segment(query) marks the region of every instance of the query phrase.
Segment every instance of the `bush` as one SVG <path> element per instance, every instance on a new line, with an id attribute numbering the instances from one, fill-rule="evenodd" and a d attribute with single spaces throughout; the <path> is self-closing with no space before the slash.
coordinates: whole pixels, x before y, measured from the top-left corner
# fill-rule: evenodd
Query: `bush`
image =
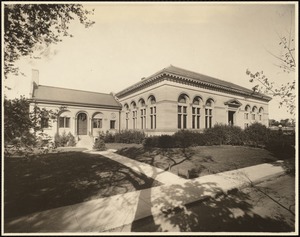
<path id="1" fill-rule="evenodd" d="M 76 145 L 76 143 L 75 138 L 69 131 L 68 136 L 65 131 L 61 134 L 63 135 L 59 135 L 58 133 L 55 134 L 54 139 L 54 143 L 56 147 L 74 146 Z"/>
<path id="2" fill-rule="evenodd" d="M 123 130 L 118 133 L 114 134 L 107 132 L 104 136 L 104 141 L 107 143 L 125 143 L 129 144 L 130 143 L 141 144 L 145 138 L 146 137 L 144 132 L 138 131 L 127 130 Z"/>
<path id="3" fill-rule="evenodd" d="M 284 134 L 280 131 L 269 131 L 269 137 L 265 144 L 265 148 L 271 152 L 275 155 L 281 158 L 287 158 L 294 157 L 295 155 L 295 134 L 292 134 L 288 135 Z"/>
<path id="4" fill-rule="evenodd" d="M 246 141 L 248 145 L 254 145 L 255 147 L 262 146 L 266 146 L 264 145 L 268 142 L 269 132 L 270 131 L 266 126 L 256 122 L 251 125 L 244 130 L 245 136 Z"/>
<path id="5" fill-rule="evenodd" d="M 74 135 L 69 132 L 67 136 L 68 140 L 67 145 L 68 146 L 74 147 L 76 145 L 76 141 Z"/>
<path id="6" fill-rule="evenodd" d="M 94 149 L 98 151 L 102 151 L 106 150 L 106 148 L 104 140 L 102 135 L 100 133 L 99 135 L 95 140 L 95 142 L 93 148 Z"/>
<path id="7" fill-rule="evenodd" d="M 201 133 L 187 130 L 180 130 L 173 135 L 175 144 L 175 147 L 187 148 L 187 147 L 200 145 L 204 145 L 206 144 L 206 140 L 205 136 Z"/>
<path id="8" fill-rule="evenodd" d="M 244 135 L 243 131 L 240 127 L 236 126 L 231 126 L 219 124 L 217 124 L 212 128 L 206 129 L 204 132 L 205 139 L 206 145 L 243 145 L 245 138 L 244 140 Z"/>

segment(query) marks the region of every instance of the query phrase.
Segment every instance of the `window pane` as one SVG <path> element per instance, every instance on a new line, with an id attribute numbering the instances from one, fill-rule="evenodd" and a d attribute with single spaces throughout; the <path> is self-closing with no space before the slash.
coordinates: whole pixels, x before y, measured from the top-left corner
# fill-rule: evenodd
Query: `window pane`
<path id="1" fill-rule="evenodd" d="M 151 107 L 150 110 L 150 114 L 153 114 L 153 107 Z"/>
<path id="2" fill-rule="evenodd" d="M 178 128 L 181 129 L 181 116 L 182 115 L 178 114 Z"/>
<path id="3" fill-rule="evenodd" d="M 151 115 L 150 118 L 151 125 L 150 128 L 153 129 L 153 115 Z"/>
<path id="4" fill-rule="evenodd" d="M 205 115 L 208 115 L 208 109 L 205 109 Z"/>
<path id="5" fill-rule="evenodd" d="M 197 114 L 200 114 L 200 108 L 197 108 Z"/>
<path id="6" fill-rule="evenodd" d="M 183 128 L 186 128 L 187 126 L 187 116 L 185 115 L 183 115 Z"/>
<path id="7" fill-rule="evenodd" d="M 115 129 L 115 122 L 116 121 L 112 120 L 110 122 L 110 129 Z"/>
<path id="8" fill-rule="evenodd" d="M 70 118 L 65 118 L 65 127 L 68 128 L 70 127 Z"/>
<path id="9" fill-rule="evenodd" d="M 154 129 L 156 129 L 156 115 L 154 115 Z"/>
<path id="10" fill-rule="evenodd" d="M 194 130 L 195 126 L 195 115 L 193 115 L 192 118 L 192 127 Z"/>
<path id="11" fill-rule="evenodd" d="M 212 109 L 209 109 L 209 115 L 212 115 Z"/>
<path id="12" fill-rule="evenodd" d="M 192 113 L 195 114 L 195 110 L 196 110 L 193 106 L 192 111 Z"/>
<path id="13" fill-rule="evenodd" d="M 156 112 L 156 107 L 153 107 L 154 111 L 154 115 Z"/>
<path id="14" fill-rule="evenodd" d="M 185 105 L 183 108 L 183 113 L 187 113 L 187 107 Z"/>
<path id="15" fill-rule="evenodd" d="M 64 117 L 60 117 L 59 120 L 59 127 L 62 128 L 64 127 Z"/>
<path id="16" fill-rule="evenodd" d="M 200 127 L 200 116 L 197 116 L 197 129 L 201 128 Z"/>
<path id="17" fill-rule="evenodd" d="M 181 113 L 181 107 L 183 106 L 178 106 L 178 113 Z"/>

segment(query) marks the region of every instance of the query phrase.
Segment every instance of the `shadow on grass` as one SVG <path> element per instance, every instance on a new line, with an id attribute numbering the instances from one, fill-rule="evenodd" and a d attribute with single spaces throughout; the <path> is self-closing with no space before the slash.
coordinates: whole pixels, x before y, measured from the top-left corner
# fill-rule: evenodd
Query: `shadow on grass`
<path id="1" fill-rule="evenodd" d="M 101 198 L 160 185 L 160 183 L 142 174 L 135 172 L 131 169 L 119 163 L 99 155 L 71 151 L 61 153 L 40 155 L 27 158 L 6 158 L 4 162 L 4 214 L 5 218 L 9 218 L 29 214 L 35 212 L 74 204 L 98 198 Z"/>

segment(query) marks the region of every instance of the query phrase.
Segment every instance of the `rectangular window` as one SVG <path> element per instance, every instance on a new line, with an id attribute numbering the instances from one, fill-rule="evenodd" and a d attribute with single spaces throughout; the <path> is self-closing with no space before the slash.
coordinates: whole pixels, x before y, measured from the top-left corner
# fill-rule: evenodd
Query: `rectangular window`
<path id="1" fill-rule="evenodd" d="M 179 129 L 183 128 L 183 129 L 187 128 L 187 106 L 183 106 L 179 105 L 178 108 L 178 127 Z"/>
<path id="2" fill-rule="evenodd" d="M 261 122 L 262 118 L 262 115 L 259 115 L 259 119 Z"/>
<path id="3" fill-rule="evenodd" d="M 136 129 L 137 128 L 136 124 L 137 126 L 137 111 L 133 111 L 133 129 Z"/>
<path id="4" fill-rule="evenodd" d="M 212 109 L 205 109 L 205 128 L 211 128 L 212 126 Z"/>
<path id="5" fill-rule="evenodd" d="M 126 112 L 126 131 L 128 128 L 129 114 L 129 113 L 130 112 Z"/>
<path id="6" fill-rule="evenodd" d="M 192 107 L 192 128 L 195 129 L 197 128 L 198 130 L 200 127 L 200 108 Z"/>
<path id="7" fill-rule="evenodd" d="M 248 120 L 249 119 L 249 115 L 250 114 L 246 113 L 244 114 L 244 118 Z"/>
<path id="8" fill-rule="evenodd" d="M 246 123 L 244 124 L 244 128 L 246 128 L 250 125 L 247 123 Z"/>
<path id="9" fill-rule="evenodd" d="M 70 126 L 70 118 L 68 117 L 60 117 L 59 120 L 59 128 L 69 128 Z"/>
<path id="10" fill-rule="evenodd" d="M 150 128 L 152 129 L 156 129 L 156 107 L 154 106 L 152 107 L 150 107 Z"/>
<path id="11" fill-rule="evenodd" d="M 102 119 L 93 119 L 93 128 L 102 128 Z"/>
<path id="12" fill-rule="evenodd" d="M 141 109 L 141 129 L 146 129 L 146 109 Z"/>
<path id="13" fill-rule="evenodd" d="M 255 120 L 255 114 L 252 114 L 252 120 Z"/>
<path id="14" fill-rule="evenodd" d="M 110 120 L 110 129 L 115 129 L 115 125 L 116 121 L 114 120 Z"/>
<path id="15" fill-rule="evenodd" d="M 49 118 L 43 117 L 41 119 L 41 128 L 49 128 Z"/>

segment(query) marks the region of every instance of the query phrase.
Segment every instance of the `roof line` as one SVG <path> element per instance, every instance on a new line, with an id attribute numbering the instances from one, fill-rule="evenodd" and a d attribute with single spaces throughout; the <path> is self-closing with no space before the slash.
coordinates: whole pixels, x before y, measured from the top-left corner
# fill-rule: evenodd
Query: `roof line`
<path id="1" fill-rule="evenodd" d="M 84 92 L 93 93 L 98 94 L 111 95 L 110 93 L 106 93 L 100 92 L 90 91 L 82 90 L 67 88 L 59 87 L 51 86 L 43 85 L 39 85 L 37 86 L 48 87 L 60 89 L 69 90 Z"/>

